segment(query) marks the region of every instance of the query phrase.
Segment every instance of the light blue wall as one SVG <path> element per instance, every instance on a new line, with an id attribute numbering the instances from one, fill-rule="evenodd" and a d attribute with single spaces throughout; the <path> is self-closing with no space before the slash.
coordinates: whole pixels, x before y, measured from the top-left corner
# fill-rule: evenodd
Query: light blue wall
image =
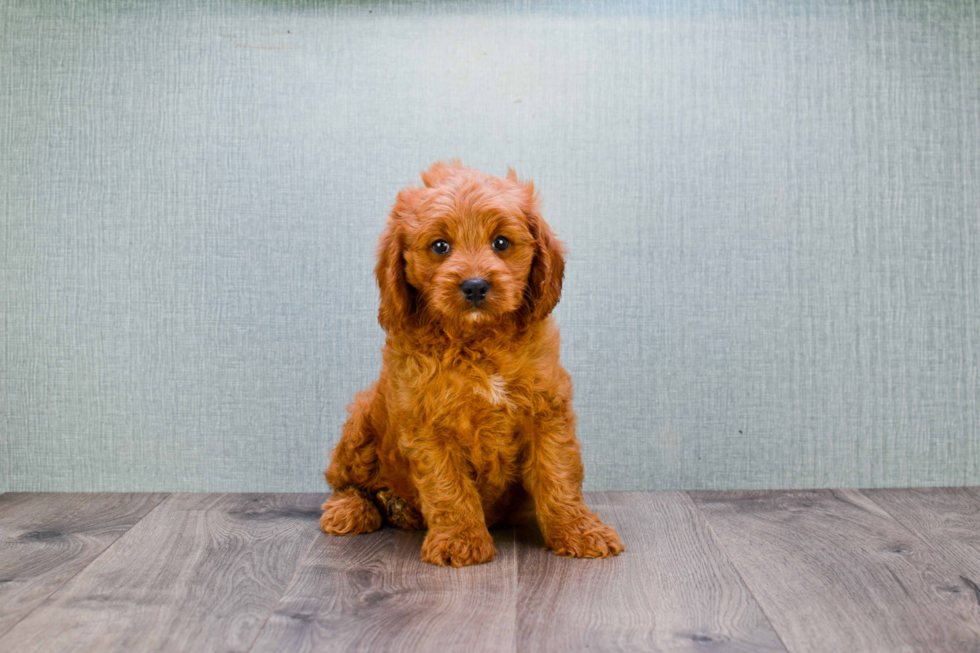
<path id="1" fill-rule="evenodd" d="M 102 2 L 66 3 L 0 0 L 0 450 L 0 490 L 326 490 L 320 476 L 351 395 L 377 375 L 381 342 L 372 272 L 374 243 L 396 192 L 436 159 L 452 157 L 501 175 L 509 164 L 538 183 L 548 218 L 572 251 L 558 320 L 563 324 L 563 358 L 575 381 L 589 489 L 672 489 L 980 484 L 980 10 L 975 2 L 747 1 L 471 3 Z"/>

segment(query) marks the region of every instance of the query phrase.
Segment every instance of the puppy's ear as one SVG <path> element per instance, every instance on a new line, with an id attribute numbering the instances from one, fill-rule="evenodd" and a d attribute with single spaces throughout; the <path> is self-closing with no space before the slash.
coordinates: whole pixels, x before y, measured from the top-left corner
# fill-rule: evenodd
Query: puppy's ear
<path id="1" fill-rule="evenodd" d="M 386 227 L 379 238 L 377 262 L 375 272 L 380 292 L 379 323 L 388 333 L 405 329 L 416 309 L 416 291 L 407 283 L 405 269 L 405 257 L 406 243 L 404 226 L 406 221 L 413 219 L 418 198 L 419 189 L 407 188 L 400 191 L 388 219 Z"/>
<path id="2" fill-rule="evenodd" d="M 440 185 L 456 170 L 462 168 L 462 162 L 458 159 L 451 159 L 445 163 L 440 161 L 434 164 L 425 172 L 420 175 L 426 188 L 432 188 Z"/>
<path id="3" fill-rule="evenodd" d="M 525 293 L 525 312 L 531 322 L 542 320 L 550 314 L 560 299 L 565 263 L 563 246 L 541 215 L 539 201 L 535 193 L 532 181 L 523 185 L 525 196 L 524 211 L 534 243 L 535 251 Z M 508 178 L 511 178 L 513 171 L 508 169 Z"/>

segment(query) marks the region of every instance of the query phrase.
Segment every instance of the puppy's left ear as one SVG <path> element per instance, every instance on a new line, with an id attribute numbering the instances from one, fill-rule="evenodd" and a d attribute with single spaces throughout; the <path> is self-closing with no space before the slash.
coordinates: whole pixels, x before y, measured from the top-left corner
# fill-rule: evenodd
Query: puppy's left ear
<path id="1" fill-rule="evenodd" d="M 532 182 L 522 183 L 525 199 L 523 208 L 534 243 L 535 250 L 530 273 L 525 291 L 525 309 L 530 322 L 542 320 L 550 314 L 557 304 L 561 295 L 565 263 L 564 259 L 565 251 L 563 246 L 541 215 L 540 204 Z M 516 173 L 509 168 L 508 179 L 516 182 Z"/>

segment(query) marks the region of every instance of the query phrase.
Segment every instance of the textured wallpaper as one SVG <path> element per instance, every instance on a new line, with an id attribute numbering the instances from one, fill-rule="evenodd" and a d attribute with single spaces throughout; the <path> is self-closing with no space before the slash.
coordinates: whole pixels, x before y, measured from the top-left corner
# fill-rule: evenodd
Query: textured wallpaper
<path id="1" fill-rule="evenodd" d="M 589 490 L 980 484 L 980 10 L 975 2 L 612 1 L 331 3 L 230 0 L 215 2 L 0 2 L 0 490 L 326 490 L 321 474 L 353 393 L 377 376 L 382 341 L 372 269 L 375 242 L 396 192 L 436 159 L 452 157 L 498 175 L 509 165 L 537 183 L 548 219 L 570 249 L 564 297 L 558 309 L 565 364 L 573 376 Z"/>

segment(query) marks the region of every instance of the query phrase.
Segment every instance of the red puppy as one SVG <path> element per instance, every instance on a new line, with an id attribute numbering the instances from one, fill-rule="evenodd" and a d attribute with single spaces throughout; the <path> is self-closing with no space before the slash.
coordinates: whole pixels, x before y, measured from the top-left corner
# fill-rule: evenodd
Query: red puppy
<path id="1" fill-rule="evenodd" d="M 387 333 L 380 379 L 356 397 L 325 477 L 335 492 L 323 506 L 322 531 L 337 535 L 368 533 L 380 527 L 383 515 L 395 527 L 429 530 L 422 546 L 422 559 L 433 564 L 459 566 L 491 561 L 496 552 L 487 527 L 504 520 L 514 523 L 536 516 L 547 545 L 555 554 L 585 558 L 616 555 L 624 549 L 615 532 L 582 503 L 583 469 L 575 430 L 571 380 L 559 361 L 559 332 L 550 315 L 560 298 L 564 266 L 562 246 L 542 217 L 532 183 L 520 183 L 512 169 L 503 180 L 452 162 L 435 164 L 421 176 L 425 187 L 400 190 L 380 242 L 376 274 L 381 296 L 379 322 Z"/>

